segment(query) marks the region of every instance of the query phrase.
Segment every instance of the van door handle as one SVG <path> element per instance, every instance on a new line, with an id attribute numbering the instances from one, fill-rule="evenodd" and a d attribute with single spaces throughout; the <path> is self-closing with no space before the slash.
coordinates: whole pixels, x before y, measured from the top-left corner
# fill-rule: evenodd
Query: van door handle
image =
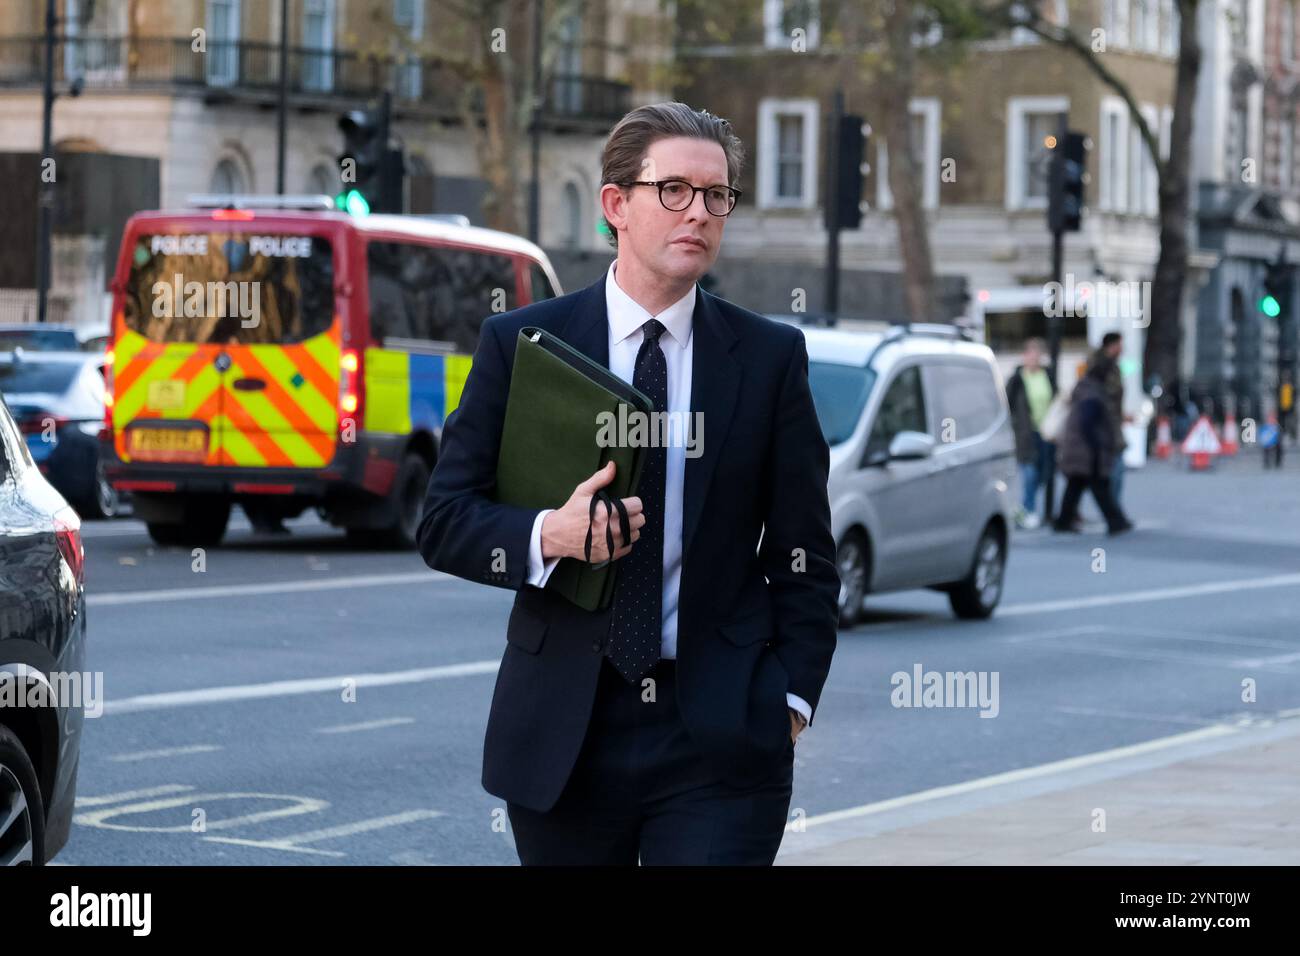
<path id="1" fill-rule="evenodd" d="M 235 380 L 231 383 L 233 388 L 246 391 L 261 390 L 265 389 L 267 384 L 265 380 L 254 377 L 244 377 Z"/>

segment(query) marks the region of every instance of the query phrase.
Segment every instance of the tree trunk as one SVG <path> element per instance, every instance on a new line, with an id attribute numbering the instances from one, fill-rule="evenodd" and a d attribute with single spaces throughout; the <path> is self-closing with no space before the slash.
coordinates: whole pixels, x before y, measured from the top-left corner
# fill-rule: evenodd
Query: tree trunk
<path id="1" fill-rule="evenodd" d="M 923 167 L 916 162 L 911 132 L 910 100 L 914 89 L 915 53 L 912 38 L 915 20 L 912 0 L 896 0 L 886 10 L 887 50 L 880 74 L 880 101 L 883 105 L 889 166 L 888 178 L 898 234 L 906 308 L 911 321 L 931 321 L 934 317 L 933 299 L 934 277 L 922 191 Z"/>
<path id="2" fill-rule="evenodd" d="M 1197 80 L 1201 59 L 1201 50 L 1197 34 L 1197 0 L 1178 0 L 1180 19 L 1180 39 L 1168 160 L 1163 166 L 1159 189 L 1160 247 L 1152 289 L 1150 324 L 1146 331 L 1144 365 L 1146 374 L 1158 376 L 1167 401 L 1173 400 L 1168 390 L 1179 376 L 1179 347 L 1181 338 L 1182 304 L 1188 269 L 1191 142 Z"/>

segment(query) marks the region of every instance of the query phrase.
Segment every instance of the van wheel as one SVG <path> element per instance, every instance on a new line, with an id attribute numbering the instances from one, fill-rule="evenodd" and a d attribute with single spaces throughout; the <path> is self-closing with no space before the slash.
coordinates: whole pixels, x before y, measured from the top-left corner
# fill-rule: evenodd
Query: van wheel
<path id="1" fill-rule="evenodd" d="M 20 740 L 7 728 L 0 725 L 0 866 L 45 865 L 45 814 L 34 768 Z"/>
<path id="2" fill-rule="evenodd" d="M 860 620 L 868 584 L 868 561 L 866 541 L 860 533 L 850 531 L 842 540 L 837 550 L 836 562 L 841 584 L 839 598 L 839 623 L 841 627 L 851 627 Z"/>
<path id="3" fill-rule="evenodd" d="M 166 546 L 209 547 L 217 546 L 224 537 L 232 506 L 229 500 L 212 501 L 190 501 L 186 503 L 182 522 L 147 522 L 148 533 L 155 543 Z"/>
<path id="4" fill-rule="evenodd" d="M 370 541 L 377 545 L 404 550 L 414 550 L 417 546 L 417 535 L 431 472 L 423 457 L 414 453 L 407 453 L 399 466 L 390 495 L 390 506 L 395 517 L 393 523 L 387 527 L 379 529 L 372 535 L 363 534 L 359 536 L 361 542 Z"/>
<path id="5" fill-rule="evenodd" d="M 994 525 L 990 524 L 985 529 L 978 544 L 971 570 L 965 578 L 951 586 L 948 593 L 951 607 L 957 617 L 963 619 L 981 619 L 990 617 L 999 602 L 1002 592 L 1006 555 L 1005 541 Z"/>

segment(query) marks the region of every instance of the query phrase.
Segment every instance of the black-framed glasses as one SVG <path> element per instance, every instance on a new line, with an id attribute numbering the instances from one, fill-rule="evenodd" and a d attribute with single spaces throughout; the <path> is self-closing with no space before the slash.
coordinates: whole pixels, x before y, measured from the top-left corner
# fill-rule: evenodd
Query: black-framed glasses
<path id="1" fill-rule="evenodd" d="M 741 191 L 722 185 L 715 185 L 707 187 L 698 187 L 678 178 L 658 181 L 633 181 L 622 184 L 626 186 L 657 186 L 661 203 L 668 211 L 681 211 L 687 208 L 693 203 L 696 193 L 703 192 L 705 196 L 705 208 L 710 214 L 720 217 L 726 217 L 732 212 L 738 198 L 742 195 Z"/>

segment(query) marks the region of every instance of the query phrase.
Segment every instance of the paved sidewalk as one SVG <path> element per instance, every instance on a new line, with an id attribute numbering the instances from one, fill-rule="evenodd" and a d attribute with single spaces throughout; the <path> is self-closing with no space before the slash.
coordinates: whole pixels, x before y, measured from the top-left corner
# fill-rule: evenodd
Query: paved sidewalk
<path id="1" fill-rule="evenodd" d="M 1282 714 L 1273 719 L 1245 719 L 1101 755 L 1092 755 L 837 813 L 809 817 L 802 833 L 797 822 L 788 828 L 777 865 L 931 865 L 938 864 L 1057 865 L 1294 865 L 1300 862 L 1300 715 Z M 1105 810 L 1105 832 L 1093 832 L 1096 809 Z"/>

